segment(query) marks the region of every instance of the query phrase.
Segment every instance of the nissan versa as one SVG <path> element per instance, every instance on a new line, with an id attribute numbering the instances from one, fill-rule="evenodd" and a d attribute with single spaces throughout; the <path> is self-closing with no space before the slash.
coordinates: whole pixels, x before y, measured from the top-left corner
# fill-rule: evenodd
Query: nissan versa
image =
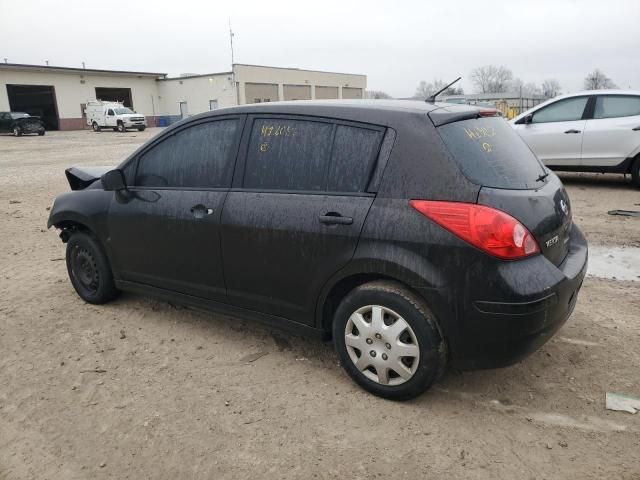
<path id="1" fill-rule="evenodd" d="M 99 305 L 113 299 L 119 290 L 133 291 L 332 338 L 344 368 L 355 381 L 370 392 L 391 399 L 409 399 L 429 388 L 449 365 L 466 370 L 511 365 L 541 346 L 561 327 L 574 308 L 587 266 L 587 243 L 572 219 L 569 198 L 559 179 L 543 166 L 511 127 L 493 111 L 458 105 L 402 101 L 302 101 L 232 107 L 194 116 L 164 130 L 115 168 L 75 167 L 65 171 L 72 190 L 56 198 L 47 224 L 61 230 L 70 280 L 82 300 Z"/>

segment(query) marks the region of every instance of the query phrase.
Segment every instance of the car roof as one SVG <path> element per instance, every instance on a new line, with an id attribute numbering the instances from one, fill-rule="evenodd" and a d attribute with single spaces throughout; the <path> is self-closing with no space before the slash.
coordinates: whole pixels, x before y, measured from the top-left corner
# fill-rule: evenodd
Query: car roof
<path id="1" fill-rule="evenodd" d="M 434 103 L 416 100 L 387 100 L 367 99 L 365 100 L 309 100 L 274 102 L 268 102 L 229 107 L 206 112 L 189 117 L 188 121 L 214 116 L 234 114 L 275 114 L 325 117 L 384 125 L 391 125 L 407 115 L 426 115 L 436 111 L 448 114 L 467 114 L 478 111 L 478 107 L 436 102 Z"/>
<path id="2" fill-rule="evenodd" d="M 567 98 L 598 95 L 625 95 L 640 96 L 640 90 L 605 89 L 601 89 L 599 90 L 585 90 L 556 96 L 545 101 L 527 110 L 510 120 L 510 122 L 515 122 L 531 112 L 539 109 L 551 103 Z"/>

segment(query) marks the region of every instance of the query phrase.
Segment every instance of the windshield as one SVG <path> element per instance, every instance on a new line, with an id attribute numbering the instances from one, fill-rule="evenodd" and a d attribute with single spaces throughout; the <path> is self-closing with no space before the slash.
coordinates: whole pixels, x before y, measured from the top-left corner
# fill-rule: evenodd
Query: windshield
<path id="1" fill-rule="evenodd" d="M 30 115 L 26 113 L 22 112 L 11 112 L 10 115 L 12 119 L 28 118 Z"/>
<path id="2" fill-rule="evenodd" d="M 464 176 L 472 182 L 486 187 L 512 189 L 538 189 L 546 183 L 547 173 L 544 167 L 521 138 L 502 117 L 484 117 L 445 124 L 437 129 Z"/>
<path id="3" fill-rule="evenodd" d="M 126 107 L 120 107 L 114 109 L 115 113 L 119 115 L 122 114 L 131 114 L 135 113 L 130 109 Z"/>

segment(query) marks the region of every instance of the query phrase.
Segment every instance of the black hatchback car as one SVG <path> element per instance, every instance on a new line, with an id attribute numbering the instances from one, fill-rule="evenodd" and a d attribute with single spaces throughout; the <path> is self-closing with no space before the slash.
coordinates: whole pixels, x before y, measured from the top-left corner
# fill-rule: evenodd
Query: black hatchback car
<path id="1" fill-rule="evenodd" d="M 507 123 L 493 111 L 464 106 L 402 101 L 312 101 L 241 106 L 198 115 L 168 127 L 115 168 L 70 168 L 66 173 L 73 191 L 57 196 L 47 224 L 61 230 L 71 282 L 82 299 L 95 304 L 109 301 L 122 289 L 253 319 L 332 339 L 347 373 L 364 388 L 383 397 L 402 400 L 416 396 L 438 379 L 447 364 L 463 369 L 491 368 L 515 363 L 550 339 L 572 313 L 587 266 L 587 243 L 572 219 L 569 199 L 559 179 L 544 167 Z"/>

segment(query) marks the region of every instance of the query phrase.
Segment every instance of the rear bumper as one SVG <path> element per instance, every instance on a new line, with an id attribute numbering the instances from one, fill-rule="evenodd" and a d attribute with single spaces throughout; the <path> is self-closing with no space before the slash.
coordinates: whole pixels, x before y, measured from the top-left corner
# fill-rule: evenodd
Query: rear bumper
<path id="1" fill-rule="evenodd" d="M 517 362 L 539 348 L 556 333 L 572 313 L 587 269 L 588 250 L 586 241 L 581 231 L 574 225 L 571 232 L 569 252 L 561 265 L 556 266 L 540 255 L 523 261 L 498 263 L 493 272 L 488 272 L 481 278 L 468 277 L 470 293 L 459 307 L 458 334 L 452 350 L 452 364 L 459 369 L 477 369 L 503 367 Z M 502 298 L 496 298 L 496 292 L 500 292 Z"/>

